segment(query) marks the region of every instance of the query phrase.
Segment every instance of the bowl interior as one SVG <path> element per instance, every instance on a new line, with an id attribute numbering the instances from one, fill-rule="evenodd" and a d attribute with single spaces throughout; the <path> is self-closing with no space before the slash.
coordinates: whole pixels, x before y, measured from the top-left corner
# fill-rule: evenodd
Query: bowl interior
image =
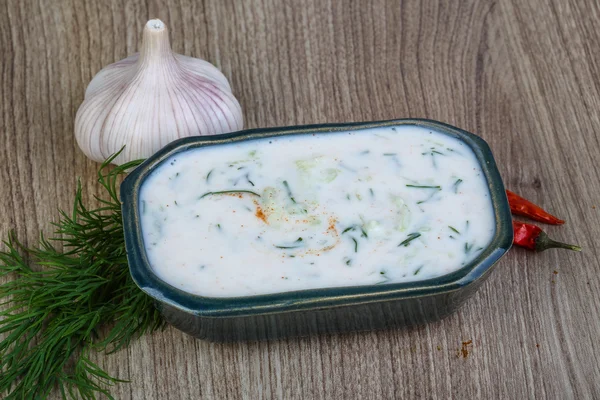
<path id="1" fill-rule="evenodd" d="M 477 136 L 454 127 L 435 121 L 415 119 L 402 119 L 389 121 L 362 123 L 317 125 L 247 130 L 225 135 L 183 138 L 169 144 L 139 166 L 126 178 L 121 186 L 121 194 L 124 228 L 130 272 L 137 285 L 148 294 L 157 300 L 192 314 L 215 317 L 280 312 L 312 308 L 320 308 L 429 295 L 460 289 L 487 275 L 497 260 L 509 250 L 513 240 L 512 221 L 503 183 L 489 147 L 485 141 Z M 196 147 L 224 145 L 233 142 L 278 136 L 337 132 L 396 126 L 411 125 L 424 127 L 459 139 L 471 148 L 480 164 L 489 188 L 495 216 L 496 232 L 490 244 L 474 260 L 455 272 L 435 278 L 418 281 L 377 285 L 327 288 L 242 297 L 217 298 L 194 295 L 174 287 L 157 277 L 152 269 L 145 252 L 139 215 L 138 198 L 141 186 L 153 170 L 173 155 Z"/>

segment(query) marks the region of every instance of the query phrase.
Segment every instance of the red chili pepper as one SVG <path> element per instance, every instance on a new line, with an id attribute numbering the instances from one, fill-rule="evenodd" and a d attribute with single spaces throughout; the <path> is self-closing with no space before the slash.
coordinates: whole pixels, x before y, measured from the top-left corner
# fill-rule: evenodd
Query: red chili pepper
<path id="1" fill-rule="evenodd" d="M 513 221 L 514 239 L 514 244 L 521 247 L 538 252 L 541 251 L 552 248 L 561 248 L 576 251 L 581 251 L 580 246 L 571 245 L 555 241 L 549 238 L 547 234 L 540 228 L 532 224 L 528 224 L 516 221 Z"/>
<path id="2" fill-rule="evenodd" d="M 506 190 L 511 211 L 513 214 L 527 217 L 539 222 L 555 225 L 560 225 L 565 223 L 565 221 L 558 218 L 547 212 L 540 207 L 531 202 L 508 190 Z"/>

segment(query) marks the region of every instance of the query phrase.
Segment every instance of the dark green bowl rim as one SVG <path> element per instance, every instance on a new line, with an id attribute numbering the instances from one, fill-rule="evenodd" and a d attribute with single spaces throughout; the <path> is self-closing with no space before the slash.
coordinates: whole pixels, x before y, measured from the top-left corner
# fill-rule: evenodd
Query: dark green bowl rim
<path id="1" fill-rule="evenodd" d="M 455 291 L 487 276 L 498 259 L 510 249 L 513 241 L 512 220 L 504 186 L 489 146 L 482 138 L 458 128 L 436 121 L 421 119 L 399 119 L 395 120 L 359 123 L 325 124 L 300 126 L 252 129 L 222 135 L 189 137 L 177 140 L 164 147 L 129 174 L 121 185 L 121 194 L 124 228 L 130 272 L 136 284 L 145 292 L 156 300 L 191 314 L 206 317 L 225 317 L 307 310 L 403 299 L 440 294 Z M 168 284 L 154 274 L 146 256 L 140 226 L 138 201 L 139 189 L 144 181 L 155 168 L 174 154 L 193 148 L 226 144 L 233 142 L 287 135 L 340 132 L 392 126 L 412 125 L 434 130 L 456 138 L 467 144 L 474 152 L 481 166 L 489 187 L 496 220 L 496 232 L 489 246 L 473 261 L 457 271 L 440 277 L 420 281 L 390 284 L 314 289 L 253 296 L 222 298 L 206 297 L 190 294 Z"/>

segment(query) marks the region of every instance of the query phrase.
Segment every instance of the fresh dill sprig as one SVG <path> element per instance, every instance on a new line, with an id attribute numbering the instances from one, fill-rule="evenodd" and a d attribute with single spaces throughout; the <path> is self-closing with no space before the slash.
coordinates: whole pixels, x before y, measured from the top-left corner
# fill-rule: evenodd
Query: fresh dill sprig
<path id="1" fill-rule="evenodd" d="M 100 394 L 112 398 L 107 388 L 122 380 L 109 375 L 89 358 L 90 351 L 115 352 L 143 334 L 163 327 L 164 323 L 150 298 L 137 287 L 129 274 L 124 241 L 120 202 L 118 196 L 118 183 L 127 170 L 138 165 L 140 161 L 131 162 L 106 171 L 116 154 L 102 165 L 98 174 L 99 182 L 106 192 L 107 198 L 96 198 L 100 205 L 93 209 L 83 204 L 81 184 L 78 184 L 72 213 L 60 212 L 59 221 L 54 224 L 56 237 L 49 240 L 41 236 L 38 246 L 32 248 L 24 247 L 11 232 L 0 255 L 0 277 L 10 277 L 7 282 L 0 284 L 0 332 L 3 336 L 0 347 L 0 392 L 6 395 L 5 399 L 30 399 L 45 398 L 56 388 L 63 398 L 95 399 Z M 63 251 L 56 247 L 53 242 L 62 243 Z M 100 331 L 107 333 L 100 338 Z"/>

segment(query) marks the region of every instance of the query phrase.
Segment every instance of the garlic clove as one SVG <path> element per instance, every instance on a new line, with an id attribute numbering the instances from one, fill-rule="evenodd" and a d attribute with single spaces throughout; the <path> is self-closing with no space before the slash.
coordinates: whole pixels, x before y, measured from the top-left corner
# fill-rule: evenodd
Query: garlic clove
<path id="1" fill-rule="evenodd" d="M 85 98 L 76 115 L 75 133 L 78 144 L 87 156 L 96 161 L 102 161 L 126 146 L 123 151 L 113 162 L 117 164 L 148 157 L 173 140 L 187 136 L 220 134 L 243 129 L 243 118 L 241 108 L 225 76 L 213 65 L 203 60 L 173 53 L 170 46 L 167 28 L 161 20 L 149 20 L 145 27 L 140 52 L 103 68 L 92 80 L 86 89 Z"/>

